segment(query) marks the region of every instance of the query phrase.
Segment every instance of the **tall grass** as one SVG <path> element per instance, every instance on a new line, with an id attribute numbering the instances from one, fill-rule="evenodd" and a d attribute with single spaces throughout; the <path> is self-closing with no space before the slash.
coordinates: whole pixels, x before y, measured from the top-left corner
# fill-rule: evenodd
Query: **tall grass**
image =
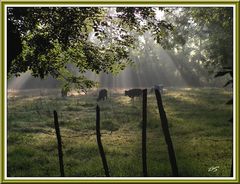
<path id="1" fill-rule="evenodd" d="M 105 176 L 97 146 L 95 131 L 95 118 L 96 96 L 90 95 L 83 96 L 73 96 L 66 99 L 50 96 L 31 97 L 26 96 L 14 98 L 8 98 L 8 122 L 7 170 L 8 176 L 59 176 L 59 171 L 56 136 L 55 136 L 52 112 L 55 108 L 58 112 L 63 144 L 63 152 L 65 175 L 81 177 L 86 176 Z M 232 92 L 222 89 L 199 89 L 168 89 L 163 96 L 163 103 L 167 117 L 174 147 L 180 176 L 229 176 L 232 156 L 232 124 L 228 122 L 232 113 L 232 107 L 224 104 L 231 96 Z M 111 176 L 142 176 L 141 149 L 141 99 L 137 99 L 133 102 L 127 97 L 122 94 L 115 94 L 106 101 L 98 102 L 101 109 L 101 126 L 102 142 L 109 166 Z M 171 176 L 171 169 L 159 117 L 156 100 L 154 94 L 149 94 L 148 100 L 147 143 L 147 155 L 148 175 L 160 177 L 165 176 Z M 208 168 L 219 166 L 217 171 Z"/>

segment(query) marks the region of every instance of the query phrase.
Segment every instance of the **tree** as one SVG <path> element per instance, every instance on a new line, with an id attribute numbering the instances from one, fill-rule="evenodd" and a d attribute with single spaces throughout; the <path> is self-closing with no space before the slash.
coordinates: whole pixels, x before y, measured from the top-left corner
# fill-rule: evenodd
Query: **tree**
<path id="1" fill-rule="evenodd" d="M 8 77 L 13 75 L 17 76 L 21 73 L 30 70 L 33 76 L 43 78 L 49 75 L 64 81 L 64 87 L 68 89 L 70 85 L 74 84 L 76 88 L 83 89 L 93 86 L 94 82 L 85 78 L 82 74 L 88 70 L 91 70 L 97 73 L 102 72 L 117 72 L 123 69 L 130 63 L 129 54 L 130 49 L 134 48 L 134 44 L 136 39 L 136 33 L 141 34 L 150 29 L 154 34 L 156 40 L 160 41 L 162 37 L 162 32 L 166 32 L 172 29 L 171 25 L 164 21 L 157 20 L 155 15 L 158 8 L 132 7 L 105 8 L 97 7 L 9 7 L 7 11 L 8 29 L 9 32 L 17 32 L 18 37 L 21 41 L 18 45 L 19 51 L 13 51 L 12 58 L 8 58 Z M 7 40 L 10 46 L 14 44 L 11 40 Z M 13 25 L 17 29 L 12 29 L 9 25 Z M 76 67 L 79 72 L 73 72 Z M 159 9 L 163 12 L 163 7 Z"/>
<path id="2" fill-rule="evenodd" d="M 190 61 L 199 63 L 205 66 L 210 70 L 217 71 L 222 68 L 227 67 L 232 67 L 233 63 L 233 9 L 230 7 L 218 7 L 204 8 L 194 7 L 192 8 L 181 8 L 171 9 L 171 13 L 166 15 L 167 19 L 166 20 L 172 23 L 174 27 L 174 31 L 170 33 L 172 33 L 170 37 L 164 38 L 170 41 L 164 40 L 168 44 L 171 49 L 176 49 L 178 53 L 184 53 Z"/>
<path id="3" fill-rule="evenodd" d="M 11 72 L 10 71 L 10 68 L 12 68 L 12 60 L 14 59 L 21 53 L 22 49 L 22 45 L 20 37 L 20 34 L 16 28 L 16 26 L 12 23 L 14 22 L 8 21 L 7 24 L 8 30 L 12 30 L 7 33 L 7 39 L 9 43 L 15 43 L 13 44 L 7 44 L 7 73 Z"/>
<path id="4" fill-rule="evenodd" d="M 227 74 L 232 74 L 233 60 L 233 7 L 213 7 L 209 8 L 205 7 L 193 7 L 191 8 L 171 8 L 165 16 L 167 21 L 173 25 L 174 29 L 169 36 L 165 37 L 163 40 L 167 48 L 172 49 L 177 59 L 180 56 L 184 56 L 187 63 L 195 63 L 196 72 L 202 75 L 216 74 L 216 76 L 222 76 L 223 73 Z M 226 83 L 231 85 L 232 76 L 230 75 L 230 80 Z"/>

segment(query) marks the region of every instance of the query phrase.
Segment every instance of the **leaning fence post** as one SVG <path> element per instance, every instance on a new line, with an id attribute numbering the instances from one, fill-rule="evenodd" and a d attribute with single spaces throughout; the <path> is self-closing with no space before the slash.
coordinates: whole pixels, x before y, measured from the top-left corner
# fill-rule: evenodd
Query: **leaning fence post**
<path id="1" fill-rule="evenodd" d="M 56 134 L 58 145 L 58 154 L 59 158 L 60 172 L 62 177 L 64 177 L 64 167 L 63 160 L 62 145 L 60 131 L 59 127 L 58 118 L 57 112 L 54 109 L 54 122 Z"/>
<path id="2" fill-rule="evenodd" d="M 108 167 L 106 158 L 102 144 L 101 140 L 100 127 L 100 109 L 98 105 L 97 104 L 96 111 L 96 130 L 97 142 L 99 150 L 103 165 L 105 171 L 105 175 L 109 177 L 110 176 Z"/>
<path id="3" fill-rule="evenodd" d="M 143 176 L 145 176 L 145 178 L 148 174 L 147 173 L 147 161 L 146 144 L 146 132 L 147 116 L 147 89 L 144 89 L 142 95 L 143 99 L 142 104 L 143 108 L 142 106 L 142 156 L 143 172 Z"/>
<path id="4" fill-rule="evenodd" d="M 172 170 L 173 177 L 174 176 L 178 176 L 178 169 L 175 154 L 171 138 L 168 126 L 168 122 L 163 106 L 160 91 L 157 89 L 155 89 L 155 93 L 157 101 L 159 112 L 160 117 L 161 121 L 162 129 L 164 134 L 166 145 L 167 143 L 169 157 Z"/>

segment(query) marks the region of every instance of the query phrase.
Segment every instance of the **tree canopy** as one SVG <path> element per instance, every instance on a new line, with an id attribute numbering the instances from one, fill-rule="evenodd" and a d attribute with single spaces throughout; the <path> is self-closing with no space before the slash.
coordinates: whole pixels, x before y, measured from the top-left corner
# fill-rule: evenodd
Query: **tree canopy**
<path id="1" fill-rule="evenodd" d="M 182 53 L 189 58 L 189 62 L 195 62 L 200 63 L 208 68 L 216 71 L 223 67 L 232 67 L 233 63 L 233 7 L 214 7 L 208 8 L 200 7 L 193 7 L 191 8 L 179 8 L 171 9 L 171 14 L 168 14 L 166 20 L 172 23 L 175 29 L 172 33 L 172 36 L 167 38 L 169 46 L 176 49 L 178 53 Z"/>
<path id="2" fill-rule="evenodd" d="M 226 69 L 232 71 L 233 55 L 233 9 L 230 7 L 191 7 L 164 7 L 63 7 L 9 7 L 7 11 L 8 39 L 8 76 L 17 76 L 21 73 L 30 70 L 33 76 L 43 78 L 49 75 L 61 80 L 65 81 L 65 87 L 75 83 L 77 88 L 83 89 L 93 86 L 94 82 L 89 80 L 84 77 L 83 73 L 87 71 L 111 73 L 116 73 L 122 70 L 128 65 L 132 63 L 130 55 L 130 51 L 137 48 L 141 51 L 140 55 L 145 54 L 146 48 L 142 53 L 140 47 L 139 36 L 149 32 L 153 41 L 159 44 L 165 49 L 167 49 L 179 70 L 184 74 L 186 79 L 188 74 L 193 74 L 197 72 L 204 74 L 203 70 L 205 66 L 210 71 L 218 71 L 222 69 Z M 155 49 L 150 49 L 146 55 L 140 57 L 147 59 Z M 161 17 L 157 16 L 160 12 L 164 15 Z M 190 65 L 192 70 L 185 66 Z M 197 74 L 194 80 L 198 81 Z"/>
<path id="3" fill-rule="evenodd" d="M 8 76 L 15 75 L 30 70 L 33 76 L 43 78 L 49 74 L 56 78 L 65 80 L 66 84 L 74 83 L 79 88 L 91 87 L 94 83 L 87 79 L 81 74 L 88 70 L 98 73 L 102 71 L 105 72 L 117 72 L 123 69 L 130 63 L 129 54 L 130 49 L 134 48 L 138 34 L 142 34 L 147 30 L 151 30 L 155 36 L 156 40 L 160 41 L 162 37 L 162 32 L 166 32 L 172 29 L 171 25 L 165 21 L 156 19 L 156 11 L 163 11 L 163 8 L 127 7 L 108 8 L 96 7 L 17 7 L 11 8 L 9 7 L 7 12 L 8 18 L 8 27 L 9 35 L 14 33 L 20 41 L 15 43 L 9 38 L 8 45 L 17 45 L 17 49 L 8 49 L 8 54 L 13 56 L 8 58 Z M 78 75 L 72 71 L 74 67 L 78 69 Z"/>

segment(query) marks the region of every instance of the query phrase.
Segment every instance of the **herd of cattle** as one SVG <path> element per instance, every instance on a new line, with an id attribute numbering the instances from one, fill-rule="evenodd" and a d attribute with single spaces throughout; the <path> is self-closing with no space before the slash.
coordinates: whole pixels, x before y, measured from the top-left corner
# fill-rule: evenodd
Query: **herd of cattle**
<path id="1" fill-rule="evenodd" d="M 125 96 L 127 96 L 131 98 L 132 99 L 134 99 L 134 97 L 138 97 L 142 95 L 142 89 L 129 89 L 131 90 L 126 90 L 125 92 Z M 108 95 L 107 94 L 107 89 L 101 89 L 99 92 L 99 94 L 97 100 L 98 101 L 102 100 L 106 100 Z M 155 89 L 159 90 L 162 94 L 163 92 L 163 85 L 159 84 L 161 85 L 153 85 L 155 86 L 150 89 L 150 93 L 154 92 Z"/>
<path id="2" fill-rule="evenodd" d="M 125 92 L 125 96 L 127 96 L 131 98 L 133 101 L 134 97 L 138 97 L 142 95 L 142 89 L 138 89 L 134 88 L 135 89 L 126 90 Z M 106 100 L 108 97 L 108 93 L 107 89 L 101 89 L 99 92 L 98 96 L 97 101 L 104 100 Z M 152 93 L 153 93 L 155 89 L 159 90 L 162 94 L 163 92 L 163 85 L 161 84 L 157 85 L 155 85 L 151 88 L 149 92 Z M 62 89 L 61 92 L 61 96 L 64 98 L 68 96 L 69 89 Z"/>

